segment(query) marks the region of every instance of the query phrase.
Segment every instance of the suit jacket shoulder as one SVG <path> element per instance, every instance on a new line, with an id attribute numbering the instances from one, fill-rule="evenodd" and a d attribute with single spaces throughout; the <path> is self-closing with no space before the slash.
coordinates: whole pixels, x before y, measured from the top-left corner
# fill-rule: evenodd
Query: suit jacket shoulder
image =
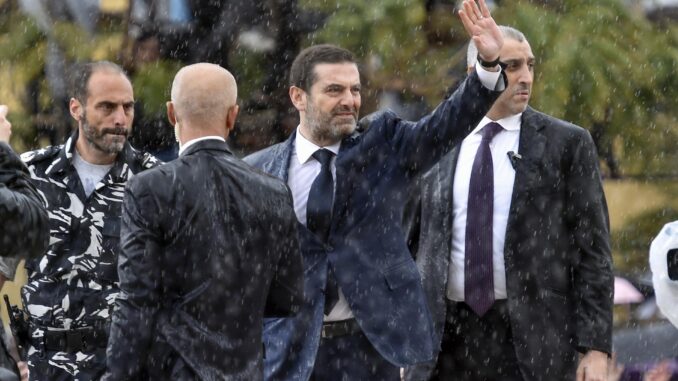
<path id="1" fill-rule="evenodd" d="M 282 142 L 273 145 L 251 154 L 245 157 L 243 160 L 250 165 L 259 168 L 265 163 L 269 161 L 271 156 L 276 156 L 282 152 L 286 147 L 286 142 Z"/>
<path id="2" fill-rule="evenodd" d="M 570 122 L 565 121 L 528 107 L 523 114 L 522 121 L 522 126 L 531 127 L 539 129 L 543 128 L 550 134 L 554 134 L 564 138 L 576 136 L 579 137 L 590 135 L 587 130 Z"/>

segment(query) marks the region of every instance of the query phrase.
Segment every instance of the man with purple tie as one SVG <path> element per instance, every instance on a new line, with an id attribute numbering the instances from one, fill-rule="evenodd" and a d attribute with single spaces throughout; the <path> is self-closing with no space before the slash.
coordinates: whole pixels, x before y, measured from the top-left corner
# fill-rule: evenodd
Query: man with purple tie
<path id="1" fill-rule="evenodd" d="M 535 58 L 524 35 L 514 28 L 500 26 L 505 42 L 499 55 L 508 81 L 508 87 L 472 132 L 423 177 L 417 260 L 433 320 L 437 361 L 407 369 L 406 380 L 606 380 L 607 356 L 611 349 L 613 275 L 611 269 L 608 214 L 599 172 L 596 151 L 590 135 L 586 130 L 527 107 L 533 80 Z M 476 64 L 477 51 L 471 43 L 468 55 L 469 67 Z"/>

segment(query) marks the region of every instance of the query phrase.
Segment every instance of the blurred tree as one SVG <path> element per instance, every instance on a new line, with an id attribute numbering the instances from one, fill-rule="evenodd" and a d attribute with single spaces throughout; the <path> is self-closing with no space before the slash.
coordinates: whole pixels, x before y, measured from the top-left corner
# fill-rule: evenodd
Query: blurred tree
<path id="1" fill-rule="evenodd" d="M 613 247 L 615 255 L 614 259 L 615 267 L 619 270 L 626 272 L 646 273 L 648 270 L 648 252 L 651 242 L 656 236 L 663 225 L 668 222 L 678 220 L 678 209 L 671 206 L 667 206 L 645 212 L 637 216 L 631 220 L 622 228 L 612 234 Z"/>
<path id="2" fill-rule="evenodd" d="M 499 22 L 517 27 L 526 34 L 538 59 L 532 104 L 543 111 L 587 128 L 592 132 L 602 158 L 607 165 L 607 173 L 614 178 L 626 174 L 641 176 L 656 175 L 678 176 L 678 170 L 675 165 L 678 160 L 678 132 L 675 127 L 678 116 L 678 36 L 676 26 L 659 27 L 650 23 L 642 14 L 634 14 L 624 2 L 617 0 L 602 0 L 594 2 L 582 0 L 562 0 L 558 1 L 526 1 L 504 2 L 495 14 Z"/>
<path id="3" fill-rule="evenodd" d="M 385 0 L 377 2 L 365 2 L 360 0 L 324 1 L 301 0 L 299 4 L 312 9 L 317 9 L 331 14 L 324 28 L 311 35 L 305 44 L 320 43 L 333 43 L 353 51 L 362 62 L 361 72 L 364 76 L 363 114 L 373 111 L 377 106 L 374 101 L 378 94 L 370 90 L 390 89 L 412 94 L 425 96 L 430 108 L 435 106 L 450 86 L 463 76 L 463 68 L 459 67 L 466 58 L 459 54 L 459 44 L 464 43 L 463 28 L 455 19 L 453 8 L 446 2 L 426 2 L 419 0 Z M 452 70 L 456 67 L 462 70 Z"/>
<path id="4" fill-rule="evenodd" d="M 594 2 L 583 0 L 518 0 L 495 2 L 494 15 L 499 23 L 515 26 L 525 32 L 538 59 L 533 100 L 534 107 L 590 129 L 595 139 L 610 176 L 678 176 L 678 149 L 678 131 L 675 127 L 678 117 L 678 31 L 675 24 L 652 25 L 641 13 L 635 13 L 622 0 L 601 0 Z M 380 90 L 395 91 L 412 98 L 425 97 L 429 107 L 435 106 L 446 91 L 465 75 L 465 33 L 454 11 L 455 0 L 381 0 L 375 3 L 356 0 L 266 0 L 261 25 L 266 33 L 275 37 L 275 48 L 264 53 L 251 51 L 237 38 L 228 58 L 241 86 L 241 98 L 249 100 L 243 109 L 257 115 L 260 104 L 265 110 L 276 109 L 269 117 L 252 119 L 253 130 L 240 123 L 239 137 L 247 141 L 247 134 L 261 136 L 262 130 L 286 131 L 297 124 L 287 102 L 285 78 L 287 67 L 300 47 L 323 42 L 334 43 L 352 50 L 361 59 L 365 85 L 363 114 L 377 109 L 376 99 Z M 0 0 L 0 78 L 11 78 L 11 83 L 1 87 L 0 94 L 11 102 L 16 134 L 12 138 L 21 150 L 33 146 L 34 129 L 27 125 L 30 116 L 34 124 L 44 113 L 31 110 L 49 110 L 53 102 L 43 77 L 47 49 L 46 36 L 33 20 L 19 12 L 16 0 Z M 82 29 L 65 22 L 54 24 L 51 38 L 57 41 L 67 60 L 113 58 L 121 45 L 124 25 L 112 23 L 102 30 L 100 21 L 94 36 L 87 35 Z M 30 93 L 41 94 L 33 106 L 25 100 Z M 313 19 L 308 14 L 328 16 Z"/>
<path id="5" fill-rule="evenodd" d="M 538 59 L 532 105 L 545 112 L 590 129 L 605 165 L 605 174 L 615 178 L 623 175 L 642 176 L 678 176 L 678 170 L 674 163 L 678 161 L 678 131 L 675 127 L 678 117 L 678 30 L 674 24 L 653 25 L 642 13 L 636 13 L 622 0 L 602 0 L 593 2 L 585 0 L 519 0 L 495 2 L 494 16 L 499 23 L 514 26 L 525 32 Z M 326 1 L 300 0 L 300 5 L 332 14 L 325 27 L 312 35 L 305 44 L 325 42 L 339 44 L 355 52 L 363 61 L 362 71 L 367 77 L 369 87 L 377 90 L 400 86 L 401 91 L 424 95 L 432 108 L 446 89 L 464 76 L 466 35 L 449 0 L 386 0 L 375 2 L 356 0 Z M 367 92 L 365 112 L 373 111 L 375 105 L 368 102 L 376 94 Z"/>
<path id="6" fill-rule="evenodd" d="M 90 59 L 110 59 L 116 55 L 107 48 L 117 45 L 109 43 L 111 39 L 116 40 L 115 34 L 106 29 L 99 30 L 94 34 L 88 33 L 85 27 L 73 22 L 70 16 L 54 11 L 51 7 L 57 7 L 61 3 L 43 2 L 35 2 L 27 3 L 20 7 L 21 2 L 16 0 L 6 0 L 0 3 L 0 72 L 9 74 L 12 80 L 11 86 L 4 88 L 1 95 L 12 106 L 10 118 L 14 122 L 12 142 L 19 151 L 45 144 L 35 141 L 41 136 L 48 136 L 50 145 L 60 143 L 69 132 L 71 121 L 67 111 L 67 67 L 74 61 Z M 94 19 L 98 21 L 98 15 L 93 15 Z"/>

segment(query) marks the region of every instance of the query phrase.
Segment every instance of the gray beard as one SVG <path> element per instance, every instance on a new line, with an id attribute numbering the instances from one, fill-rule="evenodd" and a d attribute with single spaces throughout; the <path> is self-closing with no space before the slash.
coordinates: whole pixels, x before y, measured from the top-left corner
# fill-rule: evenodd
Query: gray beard
<path id="1" fill-rule="evenodd" d="M 116 154 L 122 151 L 124 147 L 124 143 L 117 143 L 105 144 L 104 139 L 105 133 L 99 134 L 93 127 L 89 125 L 84 114 L 81 121 L 83 127 L 84 137 L 86 141 L 89 145 L 102 152 L 109 154 Z"/>

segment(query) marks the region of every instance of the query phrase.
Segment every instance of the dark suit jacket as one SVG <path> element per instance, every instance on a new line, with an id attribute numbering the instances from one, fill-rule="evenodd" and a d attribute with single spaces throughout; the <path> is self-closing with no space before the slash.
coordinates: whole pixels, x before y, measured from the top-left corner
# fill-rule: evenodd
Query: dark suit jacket
<path id="1" fill-rule="evenodd" d="M 35 257 L 45 253 L 49 240 L 49 223 L 47 214 L 39 194 L 31 183 L 28 171 L 20 159 L 7 144 L 0 141 L 0 257 Z"/>
<path id="2" fill-rule="evenodd" d="M 589 133 L 581 128 L 538 112 L 528 107 L 522 116 L 519 149 L 521 157 L 515 164 L 516 172 L 505 242 L 505 258 L 508 305 L 515 349 L 521 370 L 526 380 L 573 380 L 576 367 L 576 350 L 594 349 L 609 353 L 611 348 L 613 276 L 611 269 L 608 214 L 599 172 L 596 150 Z M 451 254 L 453 211 L 452 191 L 458 151 L 457 147 L 423 177 L 421 197 L 421 228 L 417 260 L 435 325 L 436 348 L 439 352 L 446 312 L 446 294 L 449 260 Z M 434 363 L 407 370 L 407 380 L 427 380 Z"/>
<path id="3" fill-rule="evenodd" d="M 119 269 L 121 293 L 113 319 L 107 354 L 108 380 L 151 379 L 166 380 L 258 380 L 263 377 L 262 352 L 262 328 L 265 309 L 270 316 L 286 316 L 297 309 L 302 299 L 302 267 L 297 238 L 296 221 L 289 191 L 283 182 L 255 171 L 230 153 L 225 143 L 217 140 L 205 140 L 190 146 L 177 160 L 135 176 L 128 182 L 124 202 Z"/>
<path id="4" fill-rule="evenodd" d="M 383 357 L 395 365 L 402 366 L 428 360 L 432 357 L 432 328 L 418 274 L 407 244 L 402 226 L 403 208 L 412 190 L 413 179 L 435 163 L 474 128 L 500 93 L 484 88 L 474 72 L 456 92 L 433 112 L 416 123 L 403 121 L 390 111 L 375 113 L 361 120 L 358 131 L 343 140 L 336 161 L 336 186 L 332 220 L 327 247 L 322 245 L 303 225 L 299 227 L 304 264 L 306 304 L 295 318 L 267 321 L 265 329 L 266 361 L 266 379 L 308 379 L 315 360 L 323 317 L 324 293 L 328 261 L 356 319 L 366 336 Z M 287 181 L 289 164 L 295 138 L 294 134 L 286 141 L 249 156 L 246 161 L 268 173 Z"/>

